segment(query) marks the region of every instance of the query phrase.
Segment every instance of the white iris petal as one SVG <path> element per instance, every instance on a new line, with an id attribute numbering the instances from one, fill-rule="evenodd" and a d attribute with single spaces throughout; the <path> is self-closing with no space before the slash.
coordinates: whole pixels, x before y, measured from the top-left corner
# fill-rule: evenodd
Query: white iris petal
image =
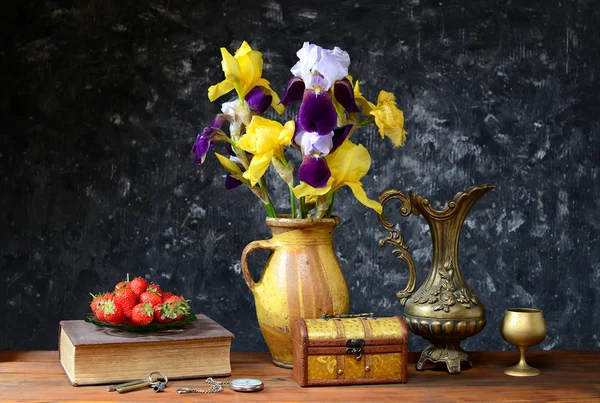
<path id="1" fill-rule="evenodd" d="M 308 42 L 304 42 L 303 46 L 297 53 L 299 61 L 292 67 L 291 71 L 294 76 L 302 78 L 305 84 L 305 85 L 309 86 L 311 81 L 312 75 L 311 71 L 313 66 L 317 63 L 319 54 L 319 50 L 317 45 L 309 44 Z"/>
<path id="2" fill-rule="evenodd" d="M 336 81 L 340 80 L 347 76 L 350 59 L 348 53 L 335 46 L 334 50 L 324 49 L 319 46 L 305 42 L 302 48 L 297 53 L 299 60 L 292 68 L 291 71 L 294 76 L 302 78 L 306 87 L 321 91 L 326 91 L 330 89 Z"/>
<path id="3" fill-rule="evenodd" d="M 326 135 L 320 135 L 315 132 L 299 132 L 296 137 L 296 144 L 300 145 L 303 156 L 312 156 L 316 155 L 324 157 L 329 154 L 329 153 L 333 147 L 333 143 L 332 139 L 334 133 L 332 132 Z"/>
<path id="4" fill-rule="evenodd" d="M 223 103 L 222 106 L 221 111 L 225 114 L 229 116 L 234 119 L 237 118 L 238 114 L 237 114 L 236 110 L 239 106 L 240 102 L 240 100 L 236 98 L 235 100 Z"/>
<path id="5" fill-rule="evenodd" d="M 223 103 L 221 110 L 224 114 L 230 117 L 230 131 L 231 137 L 235 139 L 239 137 L 241 133 L 242 121 L 239 111 L 242 106 L 240 98 L 235 100 L 228 102 Z"/>

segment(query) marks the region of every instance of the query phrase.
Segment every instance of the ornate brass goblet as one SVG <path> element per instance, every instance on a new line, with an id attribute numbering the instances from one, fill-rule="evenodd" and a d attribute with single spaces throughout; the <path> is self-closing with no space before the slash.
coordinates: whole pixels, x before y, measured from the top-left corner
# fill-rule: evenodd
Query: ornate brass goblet
<path id="1" fill-rule="evenodd" d="M 518 364 L 505 369 L 504 373 L 513 376 L 533 376 L 540 375 L 541 371 L 528 365 L 525 359 L 525 353 L 531 347 L 539 344 L 547 337 L 547 329 L 542 310 L 523 308 L 512 308 L 506 310 L 501 326 L 501 334 L 505 341 L 516 346 L 520 353 L 520 360 Z"/>

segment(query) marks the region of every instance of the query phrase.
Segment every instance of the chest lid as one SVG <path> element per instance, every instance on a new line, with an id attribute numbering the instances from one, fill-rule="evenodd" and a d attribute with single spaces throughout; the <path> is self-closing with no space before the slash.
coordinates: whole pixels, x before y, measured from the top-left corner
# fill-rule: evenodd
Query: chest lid
<path id="1" fill-rule="evenodd" d="M 406 326 L 402 318 L 396 317 L 368 318 L 359 318 L 297 319 L 293 333 L 293 338 L 296 343 L 309 347 L 345 347 L 358 349 L 367 346 L 405 344 L 407 336 Z"/>

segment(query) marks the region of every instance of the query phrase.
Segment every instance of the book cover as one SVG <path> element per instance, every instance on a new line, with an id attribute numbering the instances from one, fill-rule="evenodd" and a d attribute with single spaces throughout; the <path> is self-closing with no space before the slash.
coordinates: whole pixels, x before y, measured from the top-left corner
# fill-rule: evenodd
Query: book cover
<path id="1" fill-rule="evenodd" d="M 231 375 L 230 350 L 233 334 L 205 315 L 197 315 L 197 320 L 182 327 L 147 333 L 132 333 L 116 329 L 100 327 L 82 320 L 61 321 L 59 331 L 59 360 L 72 385 L 88 385 L 118 382 L 145 378 L 153 371 L 161 371 L 170 379 L 183 379 L 213 376 L 227 376 Z"/>

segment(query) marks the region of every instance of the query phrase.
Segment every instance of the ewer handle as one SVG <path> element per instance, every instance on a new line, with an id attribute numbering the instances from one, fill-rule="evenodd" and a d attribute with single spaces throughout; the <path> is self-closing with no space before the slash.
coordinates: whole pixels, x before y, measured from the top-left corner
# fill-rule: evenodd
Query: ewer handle
<path id="1" fill-rule="evenodd" d="M 383 214 L 378 214 L 378 220 L 382 227 L 388 231 L 388 236 L 379 240 L 379 246 L 382 247 L 386 244 L 391 244 L 397 247 L 392 252 L 399 259 L 403 261 L 408 267 L 409 273 L 409 277 L 407 285 L 405 289 L 395 294 L 400 300 L 401 305 L 404 306 L 415 290 L 416 284 L 416 272 L 414 262 L 408 250 L 408 246 L 404 242 L 401 232 L 394 227 L 394 224 L 389 221 Z M 401 201 L 402 205 L 400 209 L 401 216 L 408 216 L 413 212 L 410 198 L 405 194 L 399 190 L 395 189 L 390 189 L 383 192 L 378 199 L 379 203 L 383 206 L 390 200 L 397 199 Z M 414 213 L 419 214 L 416 210 Z"/>
<path id="2" fill-rule="evenodd" d="M 254 241 L 248 244 L 244 249 L 242 253 L 241 260 L 241 265 L 244 278 L 250 290 L 253 292 L 257 284 L 254 281 L 250 272 L 248 265 L 248 255 L 252 252 L 258 249 L 274 251 L 276 246 L 268 240 L 261 240 L 257 241 Z"/>

